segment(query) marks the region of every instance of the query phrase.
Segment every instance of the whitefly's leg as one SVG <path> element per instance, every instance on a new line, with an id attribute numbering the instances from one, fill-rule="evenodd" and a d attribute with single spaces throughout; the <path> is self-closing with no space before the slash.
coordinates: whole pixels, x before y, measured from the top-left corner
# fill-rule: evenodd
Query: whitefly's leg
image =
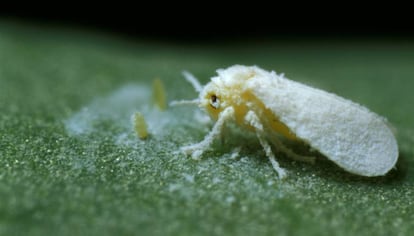
<path id="1" fill-rule="evenodd" d="M 217 120 L 209 134 L 207 134 L 203 141 L 199 142 L 199 143 L 186 146 L 185 146 L 180 149 L 187 154 L 191 154 L 193 159 L 200 159 L 202 154 L 211 144 L 216 137 L 220 135 L 222 127 L 226 121 L 233 118 L 234 116 L 234 110 L 232 107 L 228 107 L 220 113 L 218 120 Z"/>
<path id="2" fill-rule="evenodd" d="M 286 156 L 292 159 L 292 160 L 299 161 L 307 163 L 315 164 L 315 157 L 311 156 L 306 156 L 300 155 L 294 152 L 283 144 L 281 141 L 276 138 L 271 140 L 272 143 L 277 149 L 286 154 Z"/>
<path id="3" fill-rule="evenodd" d="M 282 179 L 286 177 L 286 171 L 282 168 L 280 166 L 278 162 L 277 162 L 269 144 L 266 140 L 264 136 L 263 126 L 260 122 L 259 118 L 257 116 L 253 111 L 249 111 L 246 115 L 245 117 L 245 121 L 250 125 L 255 128 L 256 134 L 259 140 L 261 145 L 263 148 L 273 167 L 278 174 L 280 179 Z"/>

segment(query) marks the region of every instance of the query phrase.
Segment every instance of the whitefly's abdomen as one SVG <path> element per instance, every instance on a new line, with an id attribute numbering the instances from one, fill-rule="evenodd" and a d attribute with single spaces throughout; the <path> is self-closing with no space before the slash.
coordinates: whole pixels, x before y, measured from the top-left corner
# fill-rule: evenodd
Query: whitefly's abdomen
<path id="1" fill-rule="evenodd" d="M 262 71 L 250 80 L 246 84 L 253 93 L 298 137 L 341 167 L 352 173 L 364 176 L 378 176 L 386 174 L 396 163 L 398 156 L 398 146 L 393 134 L 382 117 L 355 103 L 330 93 L 301 84 L 266 72 L 267 76 Z"/>

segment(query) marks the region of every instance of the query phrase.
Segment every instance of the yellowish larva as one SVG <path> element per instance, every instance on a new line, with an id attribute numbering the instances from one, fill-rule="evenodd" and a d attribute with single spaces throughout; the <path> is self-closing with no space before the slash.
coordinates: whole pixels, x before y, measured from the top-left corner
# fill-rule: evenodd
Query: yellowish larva
<path id="1" fill-rule="evenodd" d="M 146 139 L 148 136 L 148 131 L 146 122 L 144 116 L 139 112 L 135 112 L 132 116 L 131 118 L 134 129 L 137 135 L 140 139 Z"/>
<path id="2" fill-rule="evenodd" d="M 152 87 L 152 98 L 154 105 L 160 109 L 161 111 L 165 110 L 167 106 L 166 101 L 166 94 L 164 86 L 161 80 L 157 78 L 158 79 L 154 79 Z"/>

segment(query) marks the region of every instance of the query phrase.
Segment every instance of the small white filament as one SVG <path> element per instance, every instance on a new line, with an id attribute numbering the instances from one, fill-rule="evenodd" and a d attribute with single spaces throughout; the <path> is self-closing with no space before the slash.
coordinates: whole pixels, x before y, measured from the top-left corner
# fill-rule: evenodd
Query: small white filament
<path id="1" fill-rule="evenodd" d="M 199 81 L 198 81 L 196 77 L 187 71 L 183 71 L 182 73 L 185 78 L 188 82 L 192 84 L 192 85 L 196 91 L 197 92 L 201 92 L 203 88 L 203 87 Z"/>
<path id="2" fill-rule="evenodd" d="M 200 103 L 199 99 L 195 99 L 193 100 L 186 100 L 172 101 L 170 102 L 170 106 L 185 105 L 198 105 Z"/>

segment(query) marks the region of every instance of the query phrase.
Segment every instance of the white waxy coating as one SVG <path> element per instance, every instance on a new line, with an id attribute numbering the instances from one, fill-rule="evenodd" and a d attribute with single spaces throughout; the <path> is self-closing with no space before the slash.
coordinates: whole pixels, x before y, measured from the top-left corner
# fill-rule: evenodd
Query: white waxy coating
<path id="1" fill-rule="evenodd" d="M 212 82 L 206 85 L 200 95 L 201 106 L 205 106 L 205 98 L 207 94 L 219 89 L 218 93 L 230 93 L 236 91 L 249 91 L 268 108 L 277 119 L 289 128 L 292 133 L 344 169 L 352 173 L 364 176 L 376 176 L 385 175 L 395 164 L 398 158 L 398 146 L 393 134 L 387 125 L 385 119 L 357 104 L 333 94 L 278 76 L 275 72 L 268 72 L 255 66 L 250 67 L 237 65 L 224 69 L 218 70 L 218 76 L 212 78 Z M 236 102 L 249 103 L 241 100 Z M 226 105 L 225 100 L 222 105 Z"/>

